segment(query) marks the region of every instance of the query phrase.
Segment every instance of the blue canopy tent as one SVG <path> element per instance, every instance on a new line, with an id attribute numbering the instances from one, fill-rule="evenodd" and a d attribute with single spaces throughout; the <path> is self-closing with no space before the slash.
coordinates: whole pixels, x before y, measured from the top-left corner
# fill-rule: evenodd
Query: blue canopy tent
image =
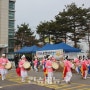
<path id="1" fill-rule="evenodd" d="M 15 52 L 15 53 L 19 54 L 26 53 L 34 53 L 40 48 L 38 46 L 34 45 L 35 46 L 27 47 L 26 46 Z"/>
<path id="2" fill-rule="evenodd" d="M 41 48 L 35 45 L 34 46 L 28 47 L 27 50 L 23 51 L 26 53 L 34 53 L 39 49 Z"/>
<path id="3" fill-rule="evenodd" d="M 48 50 L 52 50 L 63 49 L 64 52 L 80 52 L 81 50 L 70 46 L 64 43 L 58 43 L 60 44 L 47 45 L 38 50 L 39 51 Z"/>
<path id="4" fill-rule="evenodd" d="M 42 47 L 43 48 L 38 49 L 39 51 L 44 50 L 48 50 L 51 46 L 52 48 L 52 44 L 47 44 Z"/>
<path id="5" fill-rule="evenodd" d="M 55 44 L 53 47 L 56 49 L 63 49 L 64 52 L 81 52 L 81 50 L 77 48 L 75 48 L 67 44 L 63 43 L 58 43 L 60 44 Z"/>
<path id="6" fill-rule="evenodd" d="M 21 53 L 29 47 L 26 46 L 24 47 L 23 47 L 19 50 L 13 53 Z"/>

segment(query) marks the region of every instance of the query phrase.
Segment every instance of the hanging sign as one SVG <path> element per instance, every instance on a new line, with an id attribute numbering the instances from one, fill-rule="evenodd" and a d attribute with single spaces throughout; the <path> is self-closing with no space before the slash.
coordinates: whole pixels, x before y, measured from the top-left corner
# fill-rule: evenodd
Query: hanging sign
<path id="1" fill-rule="evenodd" d="M 63 57 L 63 49 L 60 49 L 56 50 L 50 50 L 38 51 L 36 52 L 36 56 L 40 58 L 42 58 L 47 55 L 51 55 L 55 57 L 57 59 L 59 59 Z"/>

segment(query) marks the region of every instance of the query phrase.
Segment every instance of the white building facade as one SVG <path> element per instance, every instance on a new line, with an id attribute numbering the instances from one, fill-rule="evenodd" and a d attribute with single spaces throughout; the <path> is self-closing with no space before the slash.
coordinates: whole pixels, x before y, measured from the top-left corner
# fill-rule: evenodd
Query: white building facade
<path id="1" fill-rule="evenodd" d="M 0 55 L 3 53 L 13 52 L 14 50 L 14 38 L 15 24 L 15 1 L 17 0 L 0 0 Z"/>

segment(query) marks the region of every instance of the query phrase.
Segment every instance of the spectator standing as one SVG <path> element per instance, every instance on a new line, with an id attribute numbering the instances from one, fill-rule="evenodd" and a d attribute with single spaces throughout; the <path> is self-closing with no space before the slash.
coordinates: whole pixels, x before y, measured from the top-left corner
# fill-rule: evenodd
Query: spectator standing
<path id="1" fill-rule="evenodd" d="M 18 65 L 19 59 L 18 55 L 15 55 L 14 58 L 15 66 L 17 69 Z"/>

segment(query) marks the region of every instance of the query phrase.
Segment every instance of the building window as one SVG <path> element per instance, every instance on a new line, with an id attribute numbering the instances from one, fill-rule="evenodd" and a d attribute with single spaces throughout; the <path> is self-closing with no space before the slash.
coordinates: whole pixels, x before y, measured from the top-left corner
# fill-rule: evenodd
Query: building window
<path id="1" fill-rule="evenodd" d="M 9 47 L 13 47 L 14 45 L 14 41 L 15 40 L 11 39 L 9 41 Z"/>
<path id="2" fill-rule="evenodd" d="M 14 21 L 13 20 L 9 20 L 9 28 L 14 28 Z"/>
<path id="3" fill-rule="evenodd" d="M 14 32 L 13 31 L 9 31 L 9 39 L 14 38 Z"/>
<path id="4" fill-rule="evenodd" d="M 14 52 L 14 49 L 13 48 L 9 48 L 9 52 Z"/>
<path id="5" fill-rule="evenodd" d="M 8 15 L 9 15 L 8 26 L 8 30 L 9 28 L 8 33 L 8 52 L 13 52 L 14 50 L 14 32 L 15 28 L 14 30 L 15 22 L 15 1 L 11 1 L 9 0 L 9 8 L 8 6 L 9 10 Z"/>
<path id="6" fill-rule="evenodd" d="M 13 19 L 14 20 L 15 16 L 14 18 L 15 12 L 13 11 L 9 11 L 9 19 Z"/>
<path id="7" fill-rule="evenodd" d="M 14 29 L 9 29 L 9 33 L 10 32 L 14 33 Z"/>
<path id="8" fill-rule="evenodd" d="M 15 10 L 15 2 L 11 1 L 9 3 L 9 10 Z"/>

